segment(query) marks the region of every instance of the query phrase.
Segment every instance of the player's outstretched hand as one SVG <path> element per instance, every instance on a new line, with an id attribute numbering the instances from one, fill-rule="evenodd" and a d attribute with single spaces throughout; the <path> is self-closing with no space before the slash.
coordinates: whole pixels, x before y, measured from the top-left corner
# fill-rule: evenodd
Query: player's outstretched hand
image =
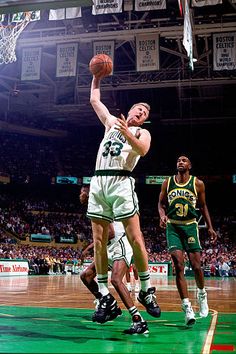
<path id="1" fill-rule="evenodd" d="M 217 235 L 215 231 L 211 228 L 209 228 L 208 231 L 209 237 L 210 235 L 211 243 L 214 244 L 215 244 L 215 243 L 217 240 Z"/>
<path id="2" fill-rule="evenodd" d="M 115 129 L 116 129 L 122 133 L 125 137 L 127 137 L 129 133 L 128 127 L 125 116 L 122 114 L 121 113 L 121 118 L 117 118 L 117 120 L 115 124 Z"/>

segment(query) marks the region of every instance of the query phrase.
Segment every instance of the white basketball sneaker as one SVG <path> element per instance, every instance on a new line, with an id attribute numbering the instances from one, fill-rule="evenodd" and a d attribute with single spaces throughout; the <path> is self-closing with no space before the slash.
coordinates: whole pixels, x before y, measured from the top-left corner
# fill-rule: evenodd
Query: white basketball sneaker
<path id="1" fill-rule="evenodd" d="M 207 293 L 206 291 L 202 293 L 201 293 L 198 288 L 197 293 L 197 299 L 199 306 L 199 313 L 200 317 L 207 317 L 209 312 L 209 309 L 207 301 Z"/>
<path id="2" fill-rule="evenodd" d="M 185 313 L 185 325 L 189 327 L 193 326 L 195 323 L 196 322 L 195 315 L 190 302 L 187 304 L 182 304 L 182 308 Z"/>

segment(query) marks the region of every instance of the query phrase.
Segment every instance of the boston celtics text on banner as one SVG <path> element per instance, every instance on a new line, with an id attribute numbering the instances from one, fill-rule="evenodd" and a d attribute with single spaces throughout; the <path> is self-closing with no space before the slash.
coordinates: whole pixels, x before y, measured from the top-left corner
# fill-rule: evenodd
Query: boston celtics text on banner
<path id="1" fill-rule="evenodd" d="M 217 71 L 222 70 L 235 70 L 236 68 L 236 32 L 227 32 L 229 33 L 225 33 L 213 34 L 213 69 Z"/>
<path id="2" fill-rule="evenodd" d="M 34 48 L 26 48 L 22 50 L 22 58 L 21 75 L 21 79 L 22 81 L 27 80 L 39 80 L 40 78 L 41 55 L 41 47 L 38 47 Z"/>
<path id="3" fill-rule="evenodd" d="M 71 43 L 69 44 L 58 44 L 57 47 L 57 67 L 56 76 L 59 77 L 65 77 L 74 76 L 76 75 L 77 61 L 78 43 Z"/>
<path id="4" fill-rule="evenodd" d="M 159 70 L 159 38 L 157 34 L 148 34 L 142 35 L 144 34 L 140 35 L 136 35 L 136 59 L 137 71 L 146 71 Z"/>

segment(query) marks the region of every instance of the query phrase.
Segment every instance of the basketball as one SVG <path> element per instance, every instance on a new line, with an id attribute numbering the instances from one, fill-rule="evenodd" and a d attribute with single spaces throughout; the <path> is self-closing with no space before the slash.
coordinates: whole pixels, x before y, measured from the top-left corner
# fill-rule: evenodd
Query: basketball
<path id="1" fill-rule="evenodd" d="M 96 54 L 91 60 L 89 64 L 89 69 L 92 74 L 99 78 L 102 78 L 110 75 L 112 71 L 113 67 L 112 59 L 107 55 L 105 54 Z"/>

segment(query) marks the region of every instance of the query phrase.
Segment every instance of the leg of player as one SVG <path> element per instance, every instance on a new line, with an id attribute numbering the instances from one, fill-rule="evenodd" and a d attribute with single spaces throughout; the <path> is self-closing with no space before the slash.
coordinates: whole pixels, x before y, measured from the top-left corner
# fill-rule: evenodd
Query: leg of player
<path id="1" fill-rule="evenodd" d="M 123 281 L 124 277 L 126 273 L 129 269 L 124 259 L 120 260 L 115 260 L 113 264 L 112 271 L 111 282 L 113 286 L 114 286 L 122 301 L 128 310 L 132 318 L 132 323 L 129 329 L 124 331 L 125 334 L 146 334 L 149 332 L 148 327 L 146 321 L 142 317 L 135 305 L 126 286 Z"/>
<path id="2" fill-rule="evenodd" d="M 188 293 L 187 284 L 184 274 L 184 254 L 182 250 L 176 250 L 170 253 L 173 260 L 175 266 L 176 274 L 176 283 L 180 297 L 182 301 L 182 309 L 185 313 L 185 322 L 186 326 L 190 326 L 194 325 L 195 321 L 195 315 L 190 302 Z"/>
<path id="3" fill-rule="evenodd" d="M 96 298 L 99 298 L 98 293 L 99 292 L 97 283 L 94 279 L 96 276 L 96 271 L 95 264 L 94 262 L 90 264 L 89 264 L 87 268 L 83 271 L 80 274 L 80 279 L 81 279 L 83 283 Z"/>
<path id="4" fill-rule="evenodd" d="M 125 274 L 126 280 L 126 286 L 129 292 L 130 292 L 132 291 L 131 282 L 130 270 L 128 267 Z"/>
<path id="5" fill-rule="evenodd" d="M 141 284 L 141 289 L 138 296 L 138 301 L 144 305 L 148 313 L 154 317 L 160 317 L 161 311 L 159 306 L 156 301 L 155 291 L 155 287 L 151 287 L 150 274 L 148 268 L 148 257 L 143 237 L 140 228 L 139 216 L 136 214 L 129 218 L 122 221 L 125 228 L 126 234 L 131 246 L 133 250 L 134 261 L 137 268 Z"/>
<path id="6" fill-rule="evenodd" d="M 99 291 L 101 295 L 97 308 L 93 315 L 92 320 L 99 323 L 104 323 L 109 320 L 111 320 L 111 317 L 117 317 L 122 312 L 118 306 L 117 302 L 113 296 L 109 293 L 108 286 L 108 266 L 107 247 L 109 227 L 109 222 L 99 219 L 93 219 L 92 222 L 93 239 L 94 245 L 94 257 L 97 273 L 97 279 Z"/>
<path id="7" fill-rule="evenodd" d="M 138 272 L 136 267 L 135 264 L 132 265 L 133 269 L 134 281 L 135 285 L 134 283 L 134 288 L 135 292 L 139 292 L 140 288 L 139 290 L 139 281 Z"/>
<path id="8" fill-rule="evenodd" d="M 113 310 L 108 313 L 106 312 L 105 316 L 104 314 L 105 321 L 97 321 L 96 314 L 97 309 L 99 308 L 102 297 L 101 293 L 99 292 L 99 288 L 97 283 L 94 279 L 96 276 L 96 271 L 95 264 L 94 262 L 88 266 L 80 275 L 81 280 L 88 289 L 95 297 L 95 302 L 94 300 L 96 310 L 92 318 L 94 322 L 95 321 L 101 323 L 114 320 L 117 316 L 121 315 L 121 310 L 119 307 L 115 306 Z"/>
<path id="9" fill-rule="evenodd" d="M 209 309 L 207 299 L 207 293 L 204 286 L 204 274 L 201 265 L 201 261 L 200 252 L 192 252 L 188 254 L 190 262 L 191 262 L 192 268 L 194 272 L 197 288 L 197 299 L 199 306 L 199 313 L 200 317 L 207 317 L 209 312 Z"/>

